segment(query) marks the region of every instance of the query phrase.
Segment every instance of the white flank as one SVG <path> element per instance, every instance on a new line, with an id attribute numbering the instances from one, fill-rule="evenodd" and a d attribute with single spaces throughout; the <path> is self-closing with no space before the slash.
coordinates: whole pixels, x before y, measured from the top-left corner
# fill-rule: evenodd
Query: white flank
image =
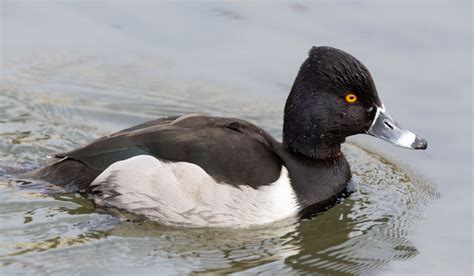
<path id="1" fill-rule="evenodd" d="M 100 193 L 93 199 L 98 206 L 110 206 L 126 210 L 133 213 L 145 216 L 161 223 L 175 225 L 184 225 L 192 227 L 247 227 L 270 223 L 295 215 L 299 209 L 295 193 L 291 186 L 287 169 L 282 167 L 280 178 L 273 183 L 254 189 L 248 186 L 235 187 L 224 183 L 218 183 L 200 167 L 194 164 L 185 162 L 163 162 L 151 156 L 142 155 L 112 164 L 93 181 L 92 188 Z"/>

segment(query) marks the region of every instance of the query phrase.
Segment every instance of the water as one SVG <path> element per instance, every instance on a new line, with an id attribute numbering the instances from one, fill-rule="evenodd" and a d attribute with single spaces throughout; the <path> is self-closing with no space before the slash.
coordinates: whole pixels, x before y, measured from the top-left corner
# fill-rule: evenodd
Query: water
<path id="1" fill-rule="evenodd" d="M 283 104 L 298 68 L 311 45 L 330 45 L 344 49 L 361 59 L 371 69 L 381 96 L 390 113 L 406 127 L 427 138 L 430 148 L 425 152 L 407 151 L 369 137 L 356 137 L 343 147 L 359 186 L 357 191 L 328 211 L 308 221 L 296 222 L 290 220 L 251 230 L 211 229 L 184 229 L 167 227 L 122 213 L 113 216 L 102 210 L 95 210 L 90 202 L 77 194 L 47 194 L 40 185 L 14 185 L 0 172 L 0 272 L 7 274 L 29 274 L 156 273 L 170 274 L 216 272 L 274 273 L 387 274 L 416 273 L 469 275 L 472 271 L 472 104 L 471 69 L 469 59 L 472 55 L 471 2 L 421 2 L 391 3 L 353 2 L 333 5 L 328 2 L 300 3 L 244 3 L 186 2 L 179 5 L 165 2 L 23 3 L 1 2 L 0 165 L 33 168 L 55 152 L 70 150 L 108 133 L 160 116 L 197 112 L 223 116 L 238 116 L 262 126 L 280 139 Z"/>

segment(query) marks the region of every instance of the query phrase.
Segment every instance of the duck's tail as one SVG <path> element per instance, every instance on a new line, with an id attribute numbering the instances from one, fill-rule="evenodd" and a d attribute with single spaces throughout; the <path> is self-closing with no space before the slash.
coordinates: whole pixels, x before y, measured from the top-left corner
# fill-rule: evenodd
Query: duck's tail
<path id="1" fill-rule="evenodd" d="M 4 177 L 9 181 L 27 185 L 28 183 L 32 183 L 44 185 L 47 189 L 60 190 L 64 192 L 78 192 L 87 189 L 92 182 L 100 173 L 100 171 L 93 170 L 81 162 L 72 159 L 65 158 L 61 159 L 54 159 L 45 165 L 33 168 L 20 166 L 18 167 L 0 165 L 0 177 Z M 56 186 L 56 189 L 52 186 Z"/>

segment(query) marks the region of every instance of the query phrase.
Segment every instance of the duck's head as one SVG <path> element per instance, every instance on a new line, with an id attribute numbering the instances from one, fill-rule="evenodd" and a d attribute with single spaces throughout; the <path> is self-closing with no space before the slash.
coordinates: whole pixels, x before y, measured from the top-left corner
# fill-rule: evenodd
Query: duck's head
<path id="1" fill-rule="evenodd" d="M 400 127 L 388 113 L 379 97 L 373 80 L 368 70 L 362 63 L 352 56 L 340 50 L 329 47 L 314 47 L 309 51 L 309 56 L 302 65 L 296 78 L 285 106 L 283 137 L 284 144 L 292 150 L 300 154 L 314 158 L 328 159 L 340 153 L 340 144 L 344 142 L 346 137 L 357 134 L 368 134 L 388 141 L 398 146 L 413 149 L 427 149 L 427 144 L 426 140 L 417 136 L 413 133 Z"/>

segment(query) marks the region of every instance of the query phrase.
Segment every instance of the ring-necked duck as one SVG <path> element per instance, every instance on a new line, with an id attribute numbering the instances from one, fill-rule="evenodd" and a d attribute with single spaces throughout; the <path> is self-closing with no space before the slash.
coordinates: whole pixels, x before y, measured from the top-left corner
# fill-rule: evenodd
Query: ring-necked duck
<path id="1" fill-rule="evenodd" d="M 339 148 L 347 136 L 359 134 L 367 134 L 384 139 L 402 147 L 416 149 L 426 149 L 428 142 L 412 133 L 403 129 L 389 116 L 378 96 L 374 82 L 367 68 L 355 58 L 340 50 L 329 47 L 313 47 L 300 69 L 287 100 L 284 113 L 283 142 L 278 142 L 264 130 L 244 120 L 196 115 L 160 118 L 104 137 L 82 148 L 66 153 L 56 155 L 52 163 L 36 172 L 36 176 L 70 190 L 78 189 L 88 193 L 97 205 L 122 209 L 145 216 L 165 224 L 178 224 L 190 226 L 244 227 L 268 223 L 291 216 L 306 216 L 331 205 L 344 191 L 351 177 L 349 165 Z"/>

